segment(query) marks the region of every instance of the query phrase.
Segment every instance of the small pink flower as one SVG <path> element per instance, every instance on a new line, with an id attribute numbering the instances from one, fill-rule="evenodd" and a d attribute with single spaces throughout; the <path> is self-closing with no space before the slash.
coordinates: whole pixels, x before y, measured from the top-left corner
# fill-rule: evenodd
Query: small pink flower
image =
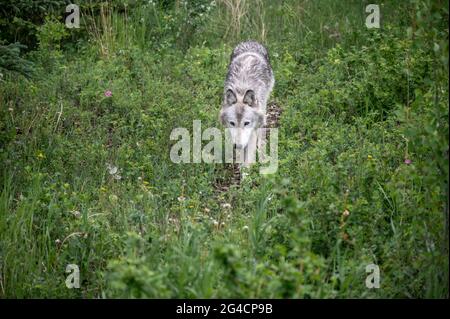
<path id="1" fill-rule="evenodd" d="M 404 163 L 408 165 L 412 163 L 413 162 L 409 159 L 405 159 L 404 162 Z"/>
<path id="2" fill-rule="evenodd" d="M 108 90 L 104 92 L 104 95 L 107 97 L 111 97 L 112 96 L 112 92 L 109 90 Z"/>

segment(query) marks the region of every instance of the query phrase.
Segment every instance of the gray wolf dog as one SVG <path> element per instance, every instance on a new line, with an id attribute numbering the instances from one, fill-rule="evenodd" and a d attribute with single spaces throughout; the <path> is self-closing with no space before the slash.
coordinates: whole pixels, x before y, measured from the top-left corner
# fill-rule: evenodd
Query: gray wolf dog
<path id="1" fill-rule="evenodd" d="M 269 96 L 273 88 L 275 81 L 272 69 L 270 64 L 268 51 L 264 46 L 255 41 L 248 41 L 238 44 L 232 53 L 224 86 L 224 93 L 222 107 L 219 116 L 220 122 L 229 130 L 232 142 L 237 150 L 243 151 L 243 165 L 247 166 L 255 161 L 256 149 L 263 137 L 257 134 L 263 130 L 257 130 L 266 124 L 266 107 Z"/>

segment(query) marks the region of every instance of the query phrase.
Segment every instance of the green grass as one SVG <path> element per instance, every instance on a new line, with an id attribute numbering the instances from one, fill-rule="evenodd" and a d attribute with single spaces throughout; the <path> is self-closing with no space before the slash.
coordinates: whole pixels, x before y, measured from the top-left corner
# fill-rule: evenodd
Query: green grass
<path id="1" fill-rule="evenodd" d="M 382 5 L 382 29 L 369 31 L 364 27 L 366 1 L 316 1 L 249 1 L 240 29 L 230 29 L 231 12 L 219 0 L 215 6 L 204 0 L 183 8 L 180 1 L 166 1 L 166 5 L 128 7 L 126 14 L 120 5 L 112 12 L 112 37 L 87 31 L 71 45 L 57 20 L 51 20 L 39 31 L 40 47 L 26 56 L 34 62 L 34 75 L 29 80 L 12 73 L 5 73 L 0 85 L 0 186 L 0 298 L 176 297 L 181 298 L 240 297 L 265 298 L 448 298 L 448 179 L 448 5 L 438 1 L 406 2 L 385 1 Z M 255 166 L 240 187 L 231 187 L 227 193 L 217 193 L 214 184 L 228 173 L 222 164 L 175 164 L 170 161 L 170 132 L 176 127 L 192 128 L 192 120 L 201 120 L 203 128 L 216 126 L 229 55 L 237 42 L 250 38 L 266 42 L 277 82 L 271 99 L 284 109 L 279 125 L 279 171 L 272 176 L 261 176 Z M 378 290 L 365 288 L 366 266 L 373 263 L 380 266 L 381 286 Z M 78 264 L 81 274 L 81 289 L 66 289 L 66 265 Z M 119 180 L 109 173 L 107 164 L 118 166 Z M 106 90 L 112 90 L 112 97 L 104 96 Z M 252 9 L 263 13 L 255 18 Z"/>

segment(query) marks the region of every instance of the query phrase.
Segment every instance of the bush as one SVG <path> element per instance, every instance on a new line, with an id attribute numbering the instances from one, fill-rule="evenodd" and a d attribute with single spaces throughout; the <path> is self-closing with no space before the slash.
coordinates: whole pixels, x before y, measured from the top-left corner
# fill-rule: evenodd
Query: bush
<path id="1" fill-rule="evenodd" d="M 74 30 L 66 30 L 57 15 L 41 19 L 35 34 L 40 46 L 25 57 L 35 64 L 35 77 L 4 76 L 0 88 L 0 131 L 1 191 L 0 200 L 0 297 L 229 298 L 243 297 L 260 298 L 444 298 L 448 296 L 448 29 L 448 3 L 432 1 L 383 2 L 382 29 L 369 31 L 364 27 L 366 2 L 306 1 L 198 1 L 196 2 L 172 1 L 111 1 L 93 4 L 85 41 L 78 39 L 70 48 L 63 43 L 74 36 Z M 170 162 L 170 132 L 176 127 L 192 128 L 192 121 L 201 119 L 203 128 L 215 126 L 229 57 L 235 42 L 250 38 L 262 39 L 268 46 L 276 80 L 272 101 L 284 110 L 279 123 L 279 170 L 272 176 L 259 176 L 257 164 L 239 185 L 229 185 L 226 191 L 219 189 L 232 173 L 221 164 L 177 164 Z M 27 62 L 20 57 L 20 45 L 3 45 L 2 66 L 25 73 Z M 81 271 L 81 289 L 66 289 L 64 267 L 76 263 Z M 381 288 L 369 290 L 365 284 L 367 264 L 380 266 Z M 232 9 L 240 3 L 243 11 Z"/>

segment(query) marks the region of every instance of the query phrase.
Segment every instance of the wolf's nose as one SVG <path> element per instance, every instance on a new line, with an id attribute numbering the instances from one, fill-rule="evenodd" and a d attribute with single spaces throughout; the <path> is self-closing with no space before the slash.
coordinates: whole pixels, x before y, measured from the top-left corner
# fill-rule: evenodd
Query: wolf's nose
<path id="1" fill-rule="evenodd" d="M 243 144 L 237 143 L 235 143 L 234 146 L 235 149 L 242 149 L 243 148 Z"/>

